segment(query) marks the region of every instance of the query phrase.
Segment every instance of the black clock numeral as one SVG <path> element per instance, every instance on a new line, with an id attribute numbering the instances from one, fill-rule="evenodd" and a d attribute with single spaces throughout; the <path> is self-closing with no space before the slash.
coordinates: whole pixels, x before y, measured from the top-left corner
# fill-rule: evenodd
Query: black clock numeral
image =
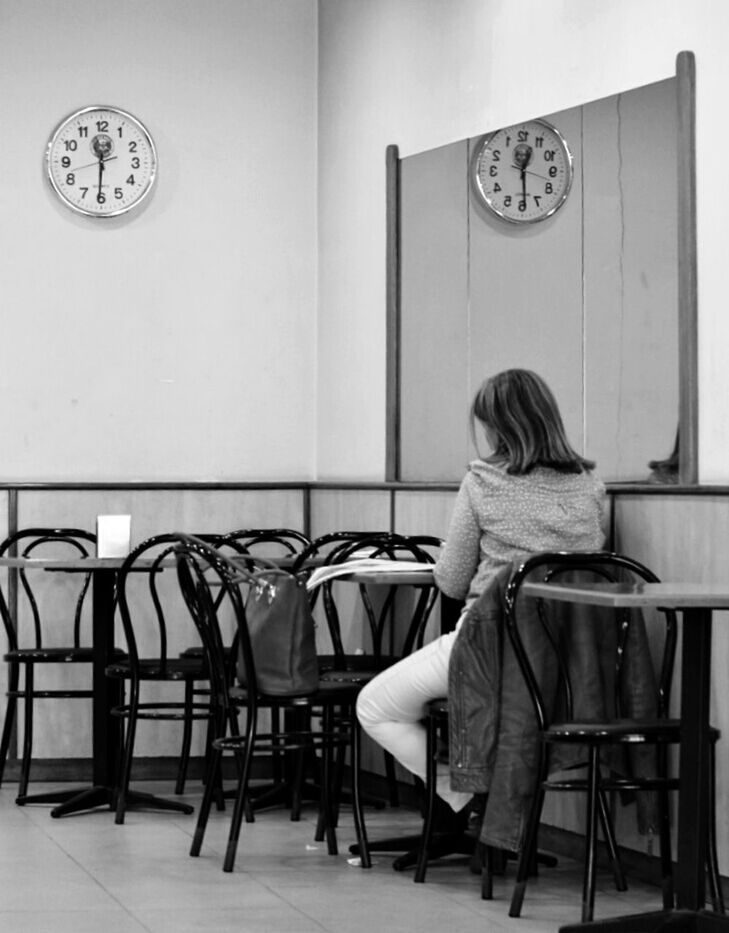
<path id="1" fill-rule="evenodd" d="M 521 213 L 522 212 L 526 211 L 527 205 L 526 201 L 522 199 L 521 199 L 518 204 L 518 209 Z"/>
<path id="2" fill-rule="evenodd" d="M 555 150 L 545 150 L 543 154 L 544 161 L 549 162 L 554 161 L 555 157 Z"/>
<path id="3" fill-rule="evenodd" d="M 534 144 L 536 148 L 542 148 L 544 144 L 544 138 L 543 136 L 539 136 L 534 139 Z"/>
<path id="4" fill-rule="evenodd" d="M 552 194 L 553 192 L 553 186 L 551 182 L 546 182 L 545 185 L 545 194 Z"/>
<path id="5" fill-rule="evenodd" d="M 527 142 L 529 137 L 529 132 L 525 130 L 519 130 L 517 136 L 519 142 Z"/>
<path id="6" fill-rule="evenodd" d="M 141 164 L 139 158 L 135 156 L 131 161 L 131 168 L 135 169 L 139 169 Z"/>
<path id="7" fill-rule="evenodd" d="M 117 133 L 119 137 L 119 138 L 123 138 L 123 128 L 121 125 L 117 127 Z"/>
<path id="8" fill-rule="evenodd" d="M 114 195 L 116 199 L 122 199 L 123 197 L 123 192 L 122 188 L 119 187 L 115 187 L 114 191 Z"/>
<path id="9" fill-rule="evenodd" d="M 534 197 L 535 206 L 538 208 L 540 207 L 541 196 L 537 195 L 532 196 Z"/>
<path id="10" fill-rule="evenodd" d="M 71 186 L 75 185 L 75 174 L 73 173 L 67 173 L 65 180 L 66 185 Z"/>
<path id="11" fill-rule="evenodd" d="M 69 168 L 71 164 L 71 161 L 69 157 L 65 156 L 61 158 L 61 166 L 64 168 Z"/>
<path id="12" fill-rule="evenodd" d="M 98 192 L 96 198 L 97 203 L 102 204 L 106 203 L 106 197 L 102 192 Z"/>
<path id="13" fill-rule="evenodd" d="M 70 140 L 64 140 L 64 147 L 66 151 L 77 151 L 77 142 L 74 138 Z"/>
<path id="14" fill-rule="evenodd" d="M 97 132 L 108 132 L 109 124 L 107 120 L 98 120 L 96 123 Z"/>
<path id="15" fill-rule="evenodd" d="M 494 162 L 499 162 L 501 158 L 501 155 L 500 150 L 496 149 L 495 148 L 492 152 L 492 158 Z"/>
<path id="16" fill-rule="evenodd" d="M 505 145 L 507 149 L 510 147 L 511 143 L 511 136 L 507 135 L 505 139 Z"/>
<path id="17" fill-rule="evenodd" d="M 84 200 L 90 188 L 86 187 L 82 187 L 80 188 L 81 194 L 81 198 Z"/>
<path id="18" fill-rule="evenodd" d="M 493 191 L 496 192 L 501 192 L 502 188 L 497 181 L 493 186 Z"/>
<path id="19" fill-rule="evenodd" d="M 558 171 L 556 165 L 555 167 L 554 165 L 549 168 L 548 173 L 551 178 L 555 177 L 556 176 Z"/>
<path id="20" fill-rule="evenodd" d="M 129 152 L 133 153 L 137 151 L 137 141 L 133 140 L 129 142 L 128 147 Z"/>
<path id="21" fill-rule="evenodd" d="M 511 205 L 512 200 L 512 196 L 510 195 L 505 195 L 503 203 L 505 208 L 506 207 L 510 207 Z"/>
<path id="22" fill-rule="evenodd" d="M 497 177 L 498 175 L 498 168 L 497 166 L 492 164 L 489 168 L 489 176 L 492 177 Z"/>
<path id="23" fill-rule="evenodd" d="M 133 174 L 130 174 L 126 180 L 127 184 L 132 186 L 135 185 L 135 179 Z"/>
<path id="24" fill-rule="evenodd" d="M 88 127 L 86 126 L 79 126 L 79 138 L 84 138 L 88 137 Z"/>

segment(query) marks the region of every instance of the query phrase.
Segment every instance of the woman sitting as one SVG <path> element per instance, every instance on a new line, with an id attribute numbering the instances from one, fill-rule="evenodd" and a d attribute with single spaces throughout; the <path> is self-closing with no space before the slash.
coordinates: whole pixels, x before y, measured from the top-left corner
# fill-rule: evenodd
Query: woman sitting
<path id="1" fill-rule="evenodd" d="M 577 550 L 594 551 L 603 547 L 606 497 L 603 483 L 592 473 L 595 464 L 575 452 L 568 441 L 556 400 L 543 379 L 530 370 L 510 369 L 487 379 L 480 387 L 471 405 L 471 432 L 477 448 L 476 424 L 482 428 L 492 453 L 472 462 L 461 484 L 443 551 L 433 571 L 439 589 L 449 597 L 465 601 L 464 613 L 503 567 L 539 551 Z M 460 620 L 455 630 L 440 637 L 377 675 L 358 695 L 357 714 L 364 731 L 416 776 L 426 778 L 426 730 L 422 721 L 429 701 L 448 694 L 448 663 Z M 447 763 L 438 763 L 437 791 L 441 806 L 436 828 L 452 830 L 466 821 L 471 794 L 451 790 Z"/>

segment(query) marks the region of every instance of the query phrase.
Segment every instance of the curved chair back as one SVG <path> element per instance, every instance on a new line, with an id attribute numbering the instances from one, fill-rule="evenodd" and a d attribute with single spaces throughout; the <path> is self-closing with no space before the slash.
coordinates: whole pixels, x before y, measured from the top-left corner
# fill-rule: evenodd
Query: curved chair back
<path id="1" fill-rule="evenodd" d="M 349 543 L 359 541 L 371 536 L 385 536 L 388 532 L 344 530 L 324 534 L 313 539 L 299 553 L 292 569 L 293 573 L 302 572 L 315 563 L 322 564 L 328 563 L 339 548 Z M 315 589 L 314 594 L 319 591 Z"/>
<path id="2" fill-rule="evenodd" d="M 594 623 L 580 630 L 565 623 L 564 604 L 550 603 L 542 599 L 533 600 L 530 612 L 521 591 L 525 581 L 554 582 L 605 582 L 630 584 L 636 581 L 660 582 L 651 570 L 631 558 L 610 552 L 556 552 L 534 555 L 519 566 L 510 579 L 504 597 L 506 627 L 520 668 L 529 691 L 540 731 L 548 728 L 558 708 L 560 717 L 569 720 L 584 716 L 577 695 L 586 685 L 575 678 L 570 659 L 570 652 L 586 645 L 576 645 L 578 639 L 589 637 L 589 647 L 604 653 L 609 648 L 611 671 L 601 667 L 597 673 L 612 682 L 613 716 L 630 716 L 630 711 L 625 709 L 624 697 L 631 678 L 645 676 L 652 668 L 642 614 L 627 609 L 606 611 L 591 607 L 581 607 Z M 658 615 L 663 621 L 660 661 L 655 682 L 643 685 L 653 692 L 654 716 L 667 717 L 676 646 L 677 632 L 676 613 L 672 610 L 661 610 Z M 536 617 L 540 625 L 530 624 Z"/>
<path id="3" fill-rule="evenodd" d="M 386 663 L 386 658 L 405 656 L 423 644 L 426 627 L 438 596 L 437 587 L 433 584 L 412 587 L 417 591 L 417 597 L 402 635 L 400 647 L 396 649 L 393 616 L 398 585 L 388 586 L 383 600 L 376 606 L 367 583 L 357 584 L 367 620 L 371 641 L 371 653 L 376 666 Z M 327 564 L 343 563 L 363 556 L 394 561 L 404 560 L 433 565 L 436 557 L 426 548 L 439 547 L 442 543 L 439 539 L 428 536 L 408 536 L 391 533 L 365 535 L 338 545 L 327 557 Z M 346 652 L 343 644 L 339 613 L 333 593 L 334 580 L 328 580 L 321 585 L 328 628 L 336 661 L 344 663 Z M 389 645 L 384 645 L 389 624 L 390 634 Z"/>
<path id="4" fill-rule="evenodd" d="M 244 623 L 245 617 L 244 599 L 235 578 L 237 569 L 219 550 L 201 539 L 190 536 L 180 535 L 173 548 L 177 577 L 183 598 L 202 642 L 210 680 L 210 694 L 218 716 L 235 715 L 229 692 L 231 684 L 229 652 L 219 623 L 218 610 L 221 603 L 227 599 L 232 607 L 236 623 L 236 653 L 251 679 L 247 681 L 251 696 L 249 709 L 255 709 L 257 687 L 248 631 Z"/>
<path id="5" fill-rule="evenodd" d="M 117 580 L 116 595 L 132 671 L 137 666 L 142 655 L 158 657 L 161 679 L 164 679 L 171 656 L 165 607 L 167 601 L 160 593 L 160 584 L 164 571 L 174 568 L 172 553 L 175 547 L 187 535 L 177 532 L 154 535 L 132 549 L 119 570 Z M 153 612 L 149 614 L 149 607 L 145 606 L 143 611 L 132 612 L 130 596 L 132 582 L 147 590 Z M 144 643 L 140 647 L 139 636 L 144 629 Z"/>
<path id="6" fill-rule="evenodd" d="M 305 534 L 296 530 L 287 528 L 270 528 L 268 529 L 241 529 L 227 533 L 222 540 L 223 544 L 233 544 L 248 552 L 272 559 L 280 557 L 293 558 L 310 545 L 311 541 Z"/>
<path id="7" fill-rule="evenodd" d="M 12 556 L 34 558 L 86 558 L 92 556 L 95 549 L 96 537 L 94 533 L 74 528 L 54 528 L 32 527 L 17 531 L 6 538 L 0 545 L 0 557 Z M 43 649 L 48 632 L 44 633 L 43 616 L 39 594 L 43 584 L 48 582 L 45 574 L 28 574 L 22 567 L 18 572 L 18 578 L 26 598 L 31 617 L 34 648 Z M 73 574 L 75 586 L 72 619 L 72 648 L 82 647 L 81 629 L 83 609 L 91 578 L 90 573 Z M 19 644 L 16 614 L 12 613 L 4 595 L 0 588 L 0 609 L 7 635 L 10 650 L 18 650 Z"/>

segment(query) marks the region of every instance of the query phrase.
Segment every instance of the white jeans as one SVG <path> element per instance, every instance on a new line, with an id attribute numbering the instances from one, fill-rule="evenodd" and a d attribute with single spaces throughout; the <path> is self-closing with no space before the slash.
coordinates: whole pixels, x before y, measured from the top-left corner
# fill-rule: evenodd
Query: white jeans
<path id="1" fill-rule="evenodd" d="M 426 731 L 423 721 L 428 701 L 448 694 L 448 665 L 455 631 L 439 637 L 380 673 L 361 690 L 357 703 L 357 716 L 365 732 L 410 771 L 423 780 L 426 773 Z M 456 811 L 462 809 L 472 798 L 472 794 L 451 790 L 448 764 L 438 762 L 436 793 Z"/>

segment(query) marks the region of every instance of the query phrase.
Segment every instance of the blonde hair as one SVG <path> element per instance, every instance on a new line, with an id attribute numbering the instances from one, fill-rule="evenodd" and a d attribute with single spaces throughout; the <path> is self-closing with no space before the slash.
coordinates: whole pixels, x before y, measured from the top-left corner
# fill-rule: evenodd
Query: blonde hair
<path id="1" fill-rule="evenodd" d="M 475 395 L 471 408 L 470 419 L 472 436 L 476 443 L 476 421 L 489 431 L 494 444 L 494 452 L 486 458 L 487 462 L 506 463 L 507 472 L 519 475 L 529 473 L 535 466 L 543 466 L 567 473 L 579 473 L 593 469 L 595 464 L 578 454 L 569 444 L 557 403 L 551 391 L 542 378 L 532 371 L 523 369 L 510 369 L 497 374 L 484 381 Z"/>

